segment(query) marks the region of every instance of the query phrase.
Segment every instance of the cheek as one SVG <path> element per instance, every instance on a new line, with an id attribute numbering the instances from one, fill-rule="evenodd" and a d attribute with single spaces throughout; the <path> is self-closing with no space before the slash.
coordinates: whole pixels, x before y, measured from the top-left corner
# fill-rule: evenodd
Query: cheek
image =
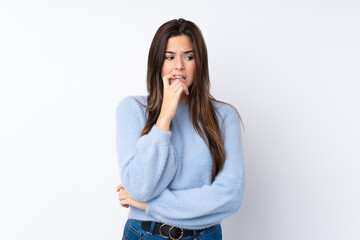
<path id="1" fill-rule="evenodd" d="M 162 76 L 170 74 L 172 70 L 171 66 L 168 65 L 170 64 L 163 64 L 161 72 L 162 72 Z"/>
<path id="2" fill-rule="evenodd" d="M 195 74 L 195 64 L 191 65 L 189 67 L 189 73 L 193 78 Z"/>

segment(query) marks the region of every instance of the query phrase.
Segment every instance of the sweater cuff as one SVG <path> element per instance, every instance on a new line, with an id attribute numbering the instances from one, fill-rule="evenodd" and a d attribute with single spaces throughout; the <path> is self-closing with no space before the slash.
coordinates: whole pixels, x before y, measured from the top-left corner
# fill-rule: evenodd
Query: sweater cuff
<path id="1" fill-rule="evenodd" d="M 164 140 L 169 141 L 170 141 L 171 133 L 171 131 L 165 131 L 159 128 L 154 124 L 152 128 L 148 134 L 150 134 L 154 136 L 155 137 L 163 138 Z"/>
<path id="2" fill-rule="evenodd" d="M 152 215 L 152 206 L 153 208 L 152 204 L 155 202 L 153 201 L 157 198 L 155 198 L 151 200 L 146 202 L 145 214 L 150 215 Z"/>

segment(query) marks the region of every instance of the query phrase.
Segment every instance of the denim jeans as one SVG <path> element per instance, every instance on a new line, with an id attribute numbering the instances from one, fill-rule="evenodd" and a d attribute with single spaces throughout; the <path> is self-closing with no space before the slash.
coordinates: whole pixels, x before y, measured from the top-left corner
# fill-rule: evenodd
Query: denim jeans
<path id="1" fill-rule="evenodd" d="M 125 225 L 122 240 L 172 240 L 169 238 L 165 238 L 163 237 L 159 234 L 151 233 L 141 228 L 141 223 L 139 220 L 133 219 L 128 219 Z M 218 224 L 207 228 L 196 235 L 184 237 L 181 238 L 181 240 L 222 240 L 222 231 L 221 226 L 222 225 Z"/>

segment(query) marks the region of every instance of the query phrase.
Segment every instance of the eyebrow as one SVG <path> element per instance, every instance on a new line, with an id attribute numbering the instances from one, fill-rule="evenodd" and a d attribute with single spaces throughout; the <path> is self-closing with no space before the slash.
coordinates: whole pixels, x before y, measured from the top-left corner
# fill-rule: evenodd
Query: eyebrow
<path id="1" fill-rule="evenodd" d="M 189 52 L 194 52 L 194 50 L 189 50 L 187 51 L 183 51 L 184 54 L 191 53 Z M 165 53 L 175 54 L 175 52 L 171 51 L 166 51 Z"/>

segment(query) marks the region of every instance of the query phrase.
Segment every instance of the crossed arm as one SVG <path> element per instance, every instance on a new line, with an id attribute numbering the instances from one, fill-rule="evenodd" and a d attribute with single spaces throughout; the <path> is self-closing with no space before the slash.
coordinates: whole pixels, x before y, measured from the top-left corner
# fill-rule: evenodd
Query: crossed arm
<path id="1" fill-rule="evenodd" d="M 172 190 L 167 187 L 175 175 L 177 168 L 177 161 L 173 147 L 170 141 L 171 132 L 166 132 L 158 129 L 155 124 L 149 133 L 139 138 L 133 138 L 139 135 L 138 131 L 143 128 L 133 123 L 129 123 L 127 118 L 122 115 L 127 105 L 119 103 L 117 115 L 117 140 L 122 183 L 117 187 L 121 206 L 126 207 L 132 206 L 143 210 L 147 213 L 165 222 L 170 222 L 180 219 L 195 220 L 203 217 L 203 222 L 214 218 L 223 219 L 235 213 L 240 207 L 244 195 L 245 181 L 244 163 L 241 136 L 240 119 L 235 115 L 225 118 L 222 130 L 224 135 L 224 144 L 226 156 L 224 167 L 219 173 L 212 184 L 184 190 Z"/>

